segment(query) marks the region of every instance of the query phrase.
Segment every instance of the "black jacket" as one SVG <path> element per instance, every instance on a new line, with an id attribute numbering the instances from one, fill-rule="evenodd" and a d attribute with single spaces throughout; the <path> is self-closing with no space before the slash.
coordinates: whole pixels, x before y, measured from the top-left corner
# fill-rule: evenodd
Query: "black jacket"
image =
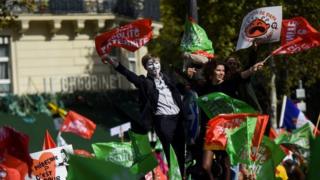
<path id="1" fill-rule="evenodd" d="M 141 112 L 140 122 L 132 122 L 132 130 L 137 131 L 142 131 L 139 133 L 144 133 L 148 131 L 152 128 L 153 120 L 155 114 L 157 109 L 159 94 L 153 79 L 150 77 L 142 75 L 139 76 L 125 68 L 123 65 L 119 64 L 115 71 L 117 71 L 126 77 L 129 81 L 135 85 L 139 92 L 140 114 Z M 181 95 L 175 85 L 170 80 L 167 76 L 163 74 L 163 79 L 170 90 L 173 98 L 180 110 L 180 113 L 184 116 L 182 104 Z"/>

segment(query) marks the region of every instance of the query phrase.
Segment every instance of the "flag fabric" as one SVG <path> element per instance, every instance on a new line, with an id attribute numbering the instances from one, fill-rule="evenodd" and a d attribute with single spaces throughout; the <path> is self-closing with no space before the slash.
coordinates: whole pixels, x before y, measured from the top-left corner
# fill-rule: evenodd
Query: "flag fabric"
<path id="1" fill-rule="evenodd" d="M 205 141 L 204 148 L 207 150 L 225 150 L 227 142 L 226 131 L 228 129 L 232 129 L 238 127 L 245 121 L 247 117 L 253 117 L 257 118 L 257 122 L 260 121 L 265 121 L 265 119 L 269 119 L 267 115 L 262 115 L 248 114 L 244 113 L 242 114 L 221 114 L 213 118 L 207 123 L 207 127 L 205 137 Z M 259 130 L 260 127 L 256 128 L 258 127 L 256 127 L 254 133 L 253 142 L 256 142 L 255 146 L 258 146 L 260 137 L 263 133 Z M 258 126 L 262 125 L 260 124 L 262 123 L 257 123 Z"/>
<path id="2" fill-rule="evenodd" d="M 306 123 L 311 125 L 312 131 L 315 127 L 311 121 L 307 119 L 303 112 L 300 110 L 298 108 L 291 100 L 286 97 L 288 96 L 284 96 L 283 99 L 281 114 L 280 119 L 280 123 L 279 127 L 287 129 L 289 131 L 299 128 L 306 124 Z"/>
<path id="3" fill-rule="evenodd" d="M 107 142 L 105 143 L 98 143 L 92 144 L 92 148 L 96 157 L 96 158 L 105 160 L 124 167 L 130 168 L 133 164 L 133 153 L 131 143 L 127 142 Z"/>
<path id="4" fill-rule="evenodd" d="M 310 35 L 310 34 L 315 33 L 318 31 L 310 25 L 307 20 L 303 17 L 295 17 L 291 19 L 285 19 L 282 21 L 281 40 L 281 44 L 282 46 L 295 39 L 298 37 L 302 37 L 303 38 Z"/>
<path id="5" fill-rule="evenodd" d="M 276 144 L 293 144 L 300 148 L 301 149 L 309 151 L 310 145 L 310 138 L 313 138 L 312 130 L 311 129 L 310 124 L 307 123 L 298 129 L 296 129 L 290 134 L 283 134 L 279 135 L 279 137 L 274 140 Z"/>
<path id="6" fill-rule="evenodd" d="M 281 149 L 279 145 L 275 144 L 276 143 L 268 138 L 269 137 L 264 136 L 262 141 L 260 145 L 256 160 L 252 166 L 252 171 L 256 174 L 257 178 L 255 179 L 260 180 L 275 180 L 275 173 L 276 168 L 285 156 L 285 154 Z"/>
<path id="7" fill-rule="evenodd" d="M 260 43 L 275 42 L 280 40 L 281 29 L 282 19 L 282 6 L 272 6 L 270 7 L 265 7 L 256 9 L 247 14 L 243 19 L 241 27 L 237 44 L 236 50 L 243 49 L 250 47 L 255 40 Z"/>
<path id="8" fill-rule="evenodd" d="M 5 152 L 6 152 L 10 155 L 24 162 L 28 165 L 28 169 L 29 175 L 31 174 L 32 158 L 30 157 L 28 149 L 29 149 L 29 137 L 25 134 L 21 133 L 10 127 L 4 126 L 5 127 L 0 127 L 0 158 L 3 158 Z"/>
<path id="9" fill-rule="evenodd" d="M 182 180 L 181 172 L 180 171 L 179 166 L 176 155 L 174 151 L 174 150 L 170 144 L 170 160 L 169 175 L 169 179 L 176 180 Z"/>
<path id="10" fill-rule="evenodd" d="M 93 135 L 97 125 L 87 118 L 73 111 L 68 111 L 68 112 L 64 120 L 64 122 L 60 130 L 62 132 L 70 132 L 78 135 L 86 139 L 91 139 L 92 135 Z"/>
<path id="11" fill-rule="evenodd" d="M 205 113 L 209 118 L 212 118 L 219 114 L 234 113 L 256 113 L 257 111 L 249 105 L 241 100 L 235 99 L 223 93 L 219 92 L 214 92 L 216 93 L 211 93 L 207 95 L 202 96 L 198 98 L 197 102 L 200 107 Z"/>
<path id="12" fill-rule="evenodd" d="M 306 36 L 302 37 L 299 36 L 293 40 L 281 46 L 277 49 L 272 52 L 272 55 L 287 54 L 292 54 L 307 50 L 312 48 L 320 46 L 320 33 L 316 32 L 318 33 L 310 33 Z"/>
<path id="13" fill-rule="evenodd" d="M 109 53 L 113 47 L 122 47 L 130 51 L 134 51 L 136 50 L 148 42 L 152 37 L 152 26 L 151 28 L 152 21 L 149 19 L 140 19 L 133 22 L 117 28 L 115 28 L 96 37 L 95 40 L 95 44 L 97 53 L 101 56 L 104 54 L 109 54 Z"/>
<path id="14" fill-rule="evenodd" d="M 15 180 L 19 180 L 18 178 L 14 179 L 16 178 L 11 177 L 10 173 L 14 175 L 14 176 L 18 175 L 16 173 L 17 170 L 19 172 L 20 180 L 24 180 L 24 177 L 27 175 L 28 171 L 28 167 L 26 163 L 6 153 L 5 153 L 3 158 L 0 164 L 0 166 L 2 165 L 6 167 L 7 168 L 12 168 L 10 172 L 7 172 L 7 174 L 8 176 L 3 179 L 7 179 L 11 180 L 11 179 Z M 0 167 L 1 170 L 5 170 L 3 169 L 1 169 Z"/>
<path id="15" fill-rule="evenodd" d="M 307 176 L 307 179 L 310 180 L 320 179 L 320 173 L 319 168 L 320 156 L 319 152 L 320 146 L 320 137 L 315 138 L 317 139 L 311 140 L 310 155 L 310 160 L 308 166 L 309 168 Z"/>
<path id="16" fill-rule="evenodd" d="M 204 29 L 200 27 L 197 23 L 191 20 L 187 20 L 184 27 L 184 32 L 180 45 L 180 49 L 184 52 L 201 55 L 208 58 L 213 58 L 214 56 L 214 50 L 212 44 L 212 42 L 208 37 Z"/>
<path id="17" fill-rule="evenodd" d="M 48 130 L 46 130 L 45 137 L 44 136 L 44 141 L 43 145 L 42 150 L 45 150 L 57 147 L 56 144 L 52 138 Z"/>
<path id="18" fill-rule="evenodd" d="M 130 169 L 131 171 L 132 172 L 136 174 L 141 173 L 145 174 L 154 169 L 158 164 L 157 159 L 156 159 L 154 154 L 153 154 L 151 146 L 149 142 L 148 135 L 146 134 L 139 134 L 132 132 L 134 131 L 129 131 L 129 135 L 131 140 L 133 151 L 134 162 Z"/>
<path id="19" fill-rule="evenodd" d="M 113 163 L 108 161 L 103 160 L 94 158 L 89 158 L 78 156 L 70 155 L 68 170 L 68 174 L 67 179 L 70 180 L 80 180 L 97 179 L 101 179 L 116 180 L 123 179 L 134 180 L 139 179 L 139 177 L 130 171 L 130 169 Z"/>
<path id="20" fill-rule="evenodd" d="M 268 123 L 269 117 L 268 115 L 260 115 L 259 118 L 255 118 L 257 119 L 255 128 L 254 133 L 254 135 L 252 141 L 252 147 L 251 153 L 252 159 L 255 159 L 256 153 L 259 148 L 261 142 L 263 138 L 265 131 L 266 128 Z"/>
<path id="21" fill-rule="evenodd" d="M 252 162 L 251 159 L 251 150 L 252 140 L 254 133 L 257 121 L 257 117 L 247 117 L 245 122 L 241 123 L 240 127 L 228 130 L 226 131 L 227 143 L 226 150 L 230 158 L 230 161 L 232 165 L 236 165 L 238 163 L 250 164 Z"/>

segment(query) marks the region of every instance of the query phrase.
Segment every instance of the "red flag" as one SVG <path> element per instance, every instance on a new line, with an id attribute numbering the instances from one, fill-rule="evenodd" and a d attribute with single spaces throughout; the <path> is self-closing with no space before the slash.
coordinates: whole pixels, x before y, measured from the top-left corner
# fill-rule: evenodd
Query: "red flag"
<path id="1" fill-rule="evenodd" d="M 42 150 L 46 150 L 49 149 L 58 147 L 56 145 L 56 144 L 52 138 L 48 130 L 46 130 L 46 131 L 43 144 Z"/>
<path id="2" fill-rule="evenodd" d="M 61 128 L 61 132 L 71 132 L 80 136 L 86 139 L 91 139 L 96 127 L 96 126 L 97 125 L 87 118 L 73 111 L 69 111 L 66 116 L 64 120 L 64 122 Z"/>
<path id="3" fill-rule="evenodd" d="M 273 140 L 277 138 L 278 136 L 278 135 L 275 129 L 271 127 L 270 129 L 269 136 L 271 140 Z"/>
<path id="4" fill-rule="evenodd" d="M 320 33 L 316 32 L 318 33 L 310 33 L 306 36 L 302 37 L 299 36 L 293 40 L 280 47 L 272 52 L 273 55 L 286 54 L 292 54 L 307 50 L 315 47 L 320 46 Z"/>
<path id="5" fill-rule="evenodd" d="M 308 49 L 316 47 L 320 45 L 320 33 L 307 22 L 307 20 L 302 17 L 295 17 L 295 18 L 284 20 L 282 22 L 281 41 L 281 45 L 279 48 L 272 52 L 273 55 L 284 54 L 292 54 L 307 50 Z"/>
<path id="6" fill-rule="evenodd" d="M 226 146 L 227 140 L 225 132 L 226 129 L 232 129 L 240 126 L 240 124 L 246 120 L 246 117 L 251 116 L 257 117 L 257 122 L 255 130 L 253 139 L 252 141 L 254 146 L 258 147 L 260 143 L 265 130 L 266 125 L 268 120 L 268 116 L 266 115 L 259 115 L 244 113 L 240 114 L 221 114 L 217 116 L 212 119 L 207 123 L 207 127 L 205 139 L 205 149 L 216 150 L 225 150 Z"/>
<path id="7" fill-rule="evenodd" d="M 21 180 L 22 178 L 18 170 L 17 170 L 13 168 L 8 167 L 2 164 L 0 164 L 1 180 Z"/>
<path id="8" fill-rule="evenodd" d="M 131 23 L 111 30 L 100 35 L 95 38 L 95 44 L 97 52 L 100 56 L 107 53 L 107 54 L 111 51 L 112 47 L 122 47 L 130 51 L 134 51 L 136 50 L 145 44 L 151 39 L 152 35 L 152 29 L 151 25 L 152 21 L 149 19 L 141 19 Z"/>
<path id="9" fill-rule="evenodd" d="M 310 25 L 305 18 L 301 17 L 295 17 L 291 19 L 286 19 L 282 21 L 281 38 L 281 44 L 282 46 L 298 37 L 299 36 L 303 38 L 303 37 L 307 36 L 312 33 L 316 33 L 318 31 Z"/>
<path id="10" fill-rule="evenodd" d="M 31 158 L 28 150 L 29 148 L 29 137 L 26 135 L 17 131 L 10 127 L 0 127 L 0 158 L 3 158 L 5 154 L 4 155 L 5 152 L 12 156 L 13 156 L 19 159 L 24 162 L 28 165 L 29 174 L 31 174 L 32 158 Z"/>
<path id="11" fill-rule="evenodd" d="M 28 167 L 26 163 L 6 153 L 4 155 L 3 162 L 2 160 L 1 164 L 9 168 L 15 169 L 10 172 L 12 172 L 16 175 L 14 176 L 17 177 L 15 172 L 18 171 L 20 175 L 20 180 L 24 180 L 26 175 L 28 171 Z M 9 179 L 13 176 L 9 175 L 10 178 Z"/>

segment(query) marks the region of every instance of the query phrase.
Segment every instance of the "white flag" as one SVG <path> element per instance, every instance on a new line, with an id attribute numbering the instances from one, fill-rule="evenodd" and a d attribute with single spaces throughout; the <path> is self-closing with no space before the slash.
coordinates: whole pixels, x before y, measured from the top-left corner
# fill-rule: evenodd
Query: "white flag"
<path id="1" fill-rule="evenodd" d="M 59 147 L 68 145 L 64 139 L 62 138 L 61 133 L 59 130 L 56 140 L 57 138 L 57 146 Z"/>
<path id="2" fill-rule="evenodd" d="M 237 44 L 236 50 L 243 49 L 247 48 L 251 46 L 254 40 L 260 43 L 275 42 L 280 40 L 281 29 L 282 23 L 282 6 L 274 6 L 270 7 L 265 7 L 256 9 L 247 14 L 243 19 L 241 27 Z"/>

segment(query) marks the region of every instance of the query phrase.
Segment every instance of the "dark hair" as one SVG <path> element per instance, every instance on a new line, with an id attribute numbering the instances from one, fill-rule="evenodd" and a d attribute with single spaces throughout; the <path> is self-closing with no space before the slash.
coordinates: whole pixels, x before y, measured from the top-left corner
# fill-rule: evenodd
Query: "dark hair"
<path id="1" fill-rule="evenodd" d="M 145 69 L 146 67 L 146 65 L 149 60 L 152 59 L 156 60 L 160 62 L 160 58 L 154 55 L 147 53 L 149 54 L 144 55 L 142 58 L 142 64 L 144 67 Z"/>
<path id="2" fill-rule="evenodd" d="M 207 63 L 204 67 L 203 71 L 203 75 L 207 81 L 211 81 L 212 80 L 212 76 L 213 72 L 216 68 L 219 65 L 223 65 L 225 68 L 225 72 L 229 71 L 228 70 L 228 66 L 226 66 L 225 62 L 224 62 L 220 60 L 216 59 L 217 60 L 212 60 Z"/>

